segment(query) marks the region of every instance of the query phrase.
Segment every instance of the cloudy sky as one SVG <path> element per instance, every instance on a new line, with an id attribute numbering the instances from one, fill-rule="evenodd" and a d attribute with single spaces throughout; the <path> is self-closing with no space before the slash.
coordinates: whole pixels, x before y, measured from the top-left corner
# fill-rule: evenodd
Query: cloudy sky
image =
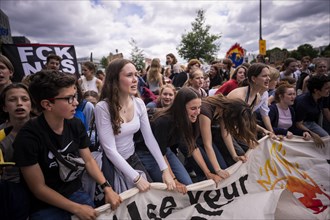
<path id="1" fill-rule="evenodd" d="M 191 23 L 196 17 L 197 10 L 201 9 L 205 10 L 206 24 L 211 26 L 210 33 L 222 35 L 220 40 L 221 46 L 218 57 L 223 58 L 228 50 L 233 44 L 238 43 L 249 53 L 257 53 L 259 36 L 259 0 L 236 0 L 226 1 L 222 0 L 202 1 L 139 0 L 135 1 L 92 0 L 4 0 L 0 0 L 0 7 L 9 17 L 12 35 L 17 36 L 25 36 L 33 43 L 74 44 L 76 49 L 77 57 L 87 57 L 92 51 L 94 57 L 100 58 L 116 51 L 122 52 L 126 58 L 130 58 L 132 47 L 128 42 L 133 38 L 146 57 L 152 58 L 159 57 L 164 64 L 166 53 L 173 53 L 183 62 L 179 57 L 176 49 L 180 42 L 181 35 L 191 30 Z M 304 43 L 308 43 L 316 47 L 330 44 L 330 0 L 262 0 L 262 36 L 267 42 L 267 50 L 275 47 L 293 49 Z"/>

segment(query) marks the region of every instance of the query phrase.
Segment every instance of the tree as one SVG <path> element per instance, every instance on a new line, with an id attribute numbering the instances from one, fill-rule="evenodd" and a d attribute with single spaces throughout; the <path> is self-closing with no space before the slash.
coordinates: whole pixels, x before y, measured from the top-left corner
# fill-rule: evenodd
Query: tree
<path id="1" fill-rule="evenodd" d="M 330 57 L 330 44 L 321 52 L 321 56 L 326 57 Z"/>
<path id="2" fill-rule="evenodd" d="M 101 66 L 105 69 L 108 65 L 109 64 L 108 59 L 104 56 L 103 56 L 100 61 Z"/>
<path id="3" fill-rule="evenodd" d="M 181 38 L 181 42 L 177 48 L 179 54 L 183 59 L 189 60 L 194 58 L 208 62 L 214 60 L 215 56 L 220 48 L 220 43 L 216 41 L 222 37 L 219 35 L 213 35 L 209 33 L 210 25 L 204 25 L 205 21 L 204 10 L 197 10 L 197 16 L 194 22 L 191 23 L 192 27 L 192 31 L 185 34 L 182 34 Z"/>
<path id="4" fill-rule="evenodd" d="M 143 52 L 144 51 L 137 46 L 137 42 L 132 38 L 130 42 L 129 42 L 132 47 L 133 47 L 131 53 L 130 52 L 131 58 L 131 60 L 135 65 L 138 71 L 140 71 L 144 69 L 145 67 L 145 60 Z"/>
<path id="5" fill-rule="evenodd" d="M 306 56 L 310 56 L 312 59 L 317 57 L 318 55 L 318 51 L 314 49 L 313 50 L 313 46 L 309 44 L 303 44 L 298 47 L 297 50 L 293 50 L 290 54 L 290 57 L 292 57 L 296 59 L 301 60 L 302 57 Z"/>

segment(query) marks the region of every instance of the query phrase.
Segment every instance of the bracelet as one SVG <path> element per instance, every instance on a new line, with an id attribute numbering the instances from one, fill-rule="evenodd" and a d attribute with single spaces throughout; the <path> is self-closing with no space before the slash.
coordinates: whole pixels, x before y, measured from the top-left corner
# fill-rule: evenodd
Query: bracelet
<path id="1" fill-rule="evenodd" d="M 143 175 L 139 174 L 138 178 L 134 181 L 134 184 L 136 184 L 141 180 L 141 176 Z"/>

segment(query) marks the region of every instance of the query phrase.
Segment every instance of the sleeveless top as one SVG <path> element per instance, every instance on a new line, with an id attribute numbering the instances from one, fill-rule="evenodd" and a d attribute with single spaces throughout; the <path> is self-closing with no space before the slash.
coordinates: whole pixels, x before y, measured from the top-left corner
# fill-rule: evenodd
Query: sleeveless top
<path id="1" fill-rule="evenodd" d="M 247 93 L 245 98 L 245 102 L 248 103 L 250 92 L 250 86 L 248 86 L 248 88 Z M 256 94 L 255 96 L 251 104 L 250 103 L 250 108 L 253 109 L 255 104 L 256 104 L 257 96 Z"/>
<path id="2" fill-rule="evenodd" d="M 83 92 L 83 93 L 87 91 L 92 90 L 98 93 L 99 93 L 96 82 L 97 78 L 94 76 L 92 80 L 88 81 L 85 76 L 82 76 L 81 79 L 82 79 L 81 88 Z"/>

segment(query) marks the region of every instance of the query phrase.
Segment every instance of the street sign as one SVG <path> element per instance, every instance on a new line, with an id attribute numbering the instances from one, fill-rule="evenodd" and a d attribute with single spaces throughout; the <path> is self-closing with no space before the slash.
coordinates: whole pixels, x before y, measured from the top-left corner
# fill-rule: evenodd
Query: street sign
<path id="1" fill-rule="evenodd" d="M 259 40 L 259 54 L 264 55 L 266 55 L 266 40 Z"/>

